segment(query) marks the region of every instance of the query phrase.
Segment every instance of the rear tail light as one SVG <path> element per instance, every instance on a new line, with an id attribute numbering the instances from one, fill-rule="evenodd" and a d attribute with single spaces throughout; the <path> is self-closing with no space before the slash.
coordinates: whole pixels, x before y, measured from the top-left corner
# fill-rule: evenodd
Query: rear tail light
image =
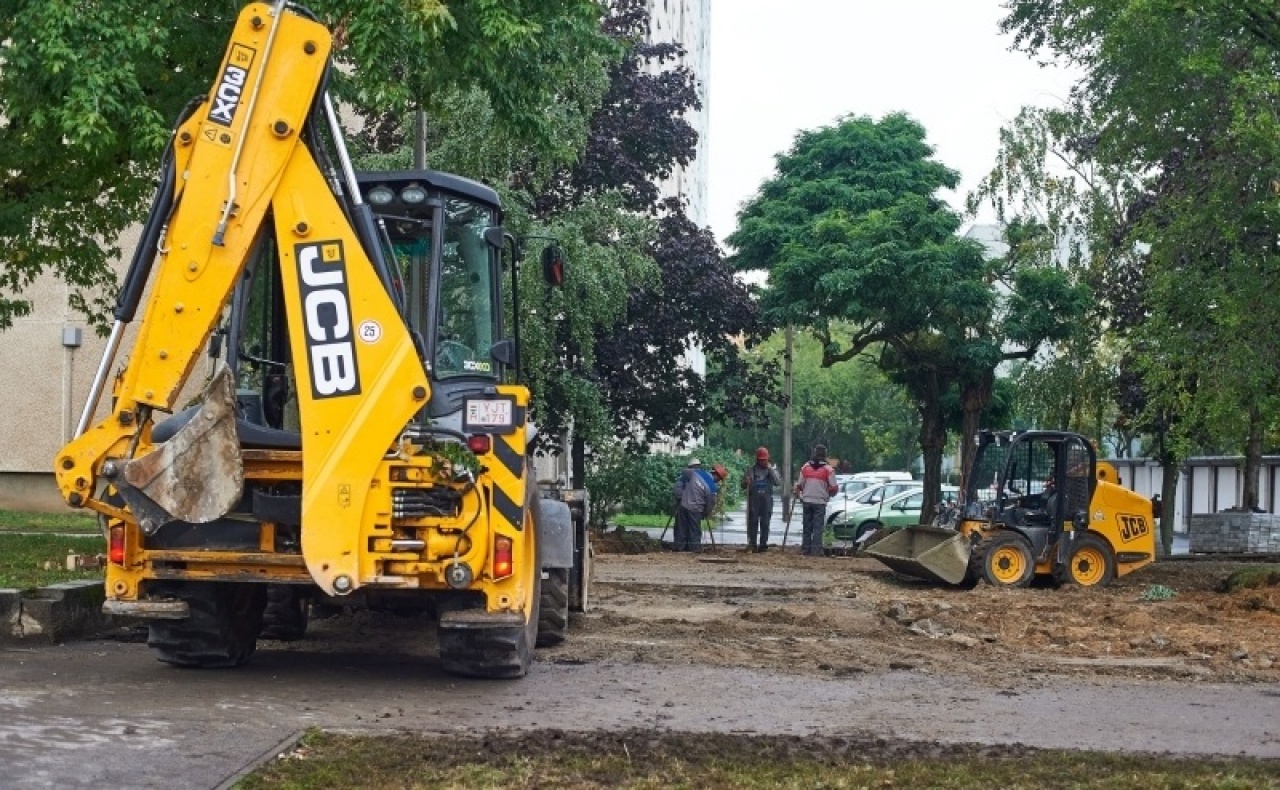
<path id="1" fill-rule="evenodd" d="M 503 579 L 512 575 L 513 569 L 513 543 L 511 538 L 499 535 L 495 537 L 494 546 L 493 575 L 495 579 Z"/>
<path id="2" fill-rule="evenodd" d="M 467 445 L 471 452 L 478 455 L 486 454 L 490 451 L 491 445 L 490 435 L 482 434 L 468 436 Z"/>
<path id="3" fill-rule="evenodd" d="M 123 525 L 116 525 L 109 528 L 109 549 L 108 554 L 110 562 L 117 565 L 123 565 L 125 561 L 125 550 L 124 529 Z"/>

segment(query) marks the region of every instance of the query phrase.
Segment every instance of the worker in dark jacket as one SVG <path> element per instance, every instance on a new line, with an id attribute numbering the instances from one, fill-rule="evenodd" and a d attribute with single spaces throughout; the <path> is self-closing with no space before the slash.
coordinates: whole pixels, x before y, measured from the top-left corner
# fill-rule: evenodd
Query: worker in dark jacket
<path id="1" fill-rule="evenodd" d="M 710 518 L 715 508 L 718 489 L 716 482 L 717 473 L 723 467 L 718 467 L 711 473 L 702 470 L 700 460 L 692 458 L 673 486 L 673 497 L 677 499 L 674 542 L 676 551 L 701 551 L 701 521 L 705 518 Z"/>
<path id="2" fill-rule="evenodd" d="M 769 529 L 773 506 L 774 489 L 782 487 L 782 482 L 775 466 L 771 465 L 768 448 L 761 447 L 756 450 L 756 463 L 747 469 L 742 480 L 742 487 L 747 497 L 747 527 L 748 545 L 750 550 L 760 552 L 765 551 L 768 545 Z"/>
<path id="3" fill-rule="evenodd" d="M 800 500 L 803 506 L 802 523 L 802 554 L 821 556 L 824 552 L 822 540 L 827 503 L 838 490 L 835 478 L 835 472 L 827 462 L 827 448 L 823 445 L 816 445 L 813 450 L 812 457 L 801 469 L 794 493 Z"/>

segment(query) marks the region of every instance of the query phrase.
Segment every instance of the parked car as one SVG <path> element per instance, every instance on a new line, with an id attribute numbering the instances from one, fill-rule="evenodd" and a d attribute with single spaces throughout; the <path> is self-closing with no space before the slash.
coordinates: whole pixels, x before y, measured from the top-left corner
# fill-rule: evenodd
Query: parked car
<path id="1" fill-rule="evenodd" d="M 826 522 L 844 521 L 847 511 L 865 506 L 877 504 L 883 499 L 905 491 L 921 488 L 922 482 L 913 480 L 899 480 L 901 481 L 873 483 L 863 488 L 851 487 L 832 497 L 827 506 Z"/>
<path id="2" fill-rule="evenodd" d="M 870 471 L 850 474 L 836 474 L 836 481 L 839 491 L 839 495 L 853 494 L 865 489 L 887 482 L 912 482 L 912 475 L 907 472 L 881 471 Z"/>
<path id="3" fill-rule="evenodd" d="M 832 523 L 834 539 L 865 543 L 865 539 L 874 532 L 896 529 L 921 523 L 921 510 L 924 498 L 923 488 L 917 484 L 915 488 L 901 491 L 893 495 L 884 497 L 874 504 L 865 504 L 849 508 L 845 513 L 845 519 Z M 941 491 L 943 500 L 958 497 L 959 487 L 943 485 Z"/>

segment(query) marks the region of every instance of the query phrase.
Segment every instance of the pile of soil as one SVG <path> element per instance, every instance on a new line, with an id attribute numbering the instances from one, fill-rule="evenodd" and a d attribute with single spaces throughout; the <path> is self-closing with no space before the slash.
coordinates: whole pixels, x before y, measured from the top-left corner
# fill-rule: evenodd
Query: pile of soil
<path id="1" fill-rule="evenodd" d="M 646 532 L 630 530 L 619 526 L 600 532 L 594 533 L 591 539 L 594 550 L 599 554 L 621 554 L 628 555 L 641 554 L 660 551 L 670 548 L 670 543 L 665 543 L 652 537 Z"/>

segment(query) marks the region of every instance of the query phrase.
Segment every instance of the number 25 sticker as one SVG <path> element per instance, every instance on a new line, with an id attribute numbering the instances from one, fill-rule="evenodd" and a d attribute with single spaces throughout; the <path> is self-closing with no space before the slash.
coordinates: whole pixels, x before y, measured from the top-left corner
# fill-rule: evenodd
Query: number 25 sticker
<path id="1" fill-rule="evenodd" d="M 366 320 L 359 325 L 357 335 L 363 342 L 371 344 L 379 341 L 382 336 L 382 328 L 378 322 L 371 320 Z"/>

